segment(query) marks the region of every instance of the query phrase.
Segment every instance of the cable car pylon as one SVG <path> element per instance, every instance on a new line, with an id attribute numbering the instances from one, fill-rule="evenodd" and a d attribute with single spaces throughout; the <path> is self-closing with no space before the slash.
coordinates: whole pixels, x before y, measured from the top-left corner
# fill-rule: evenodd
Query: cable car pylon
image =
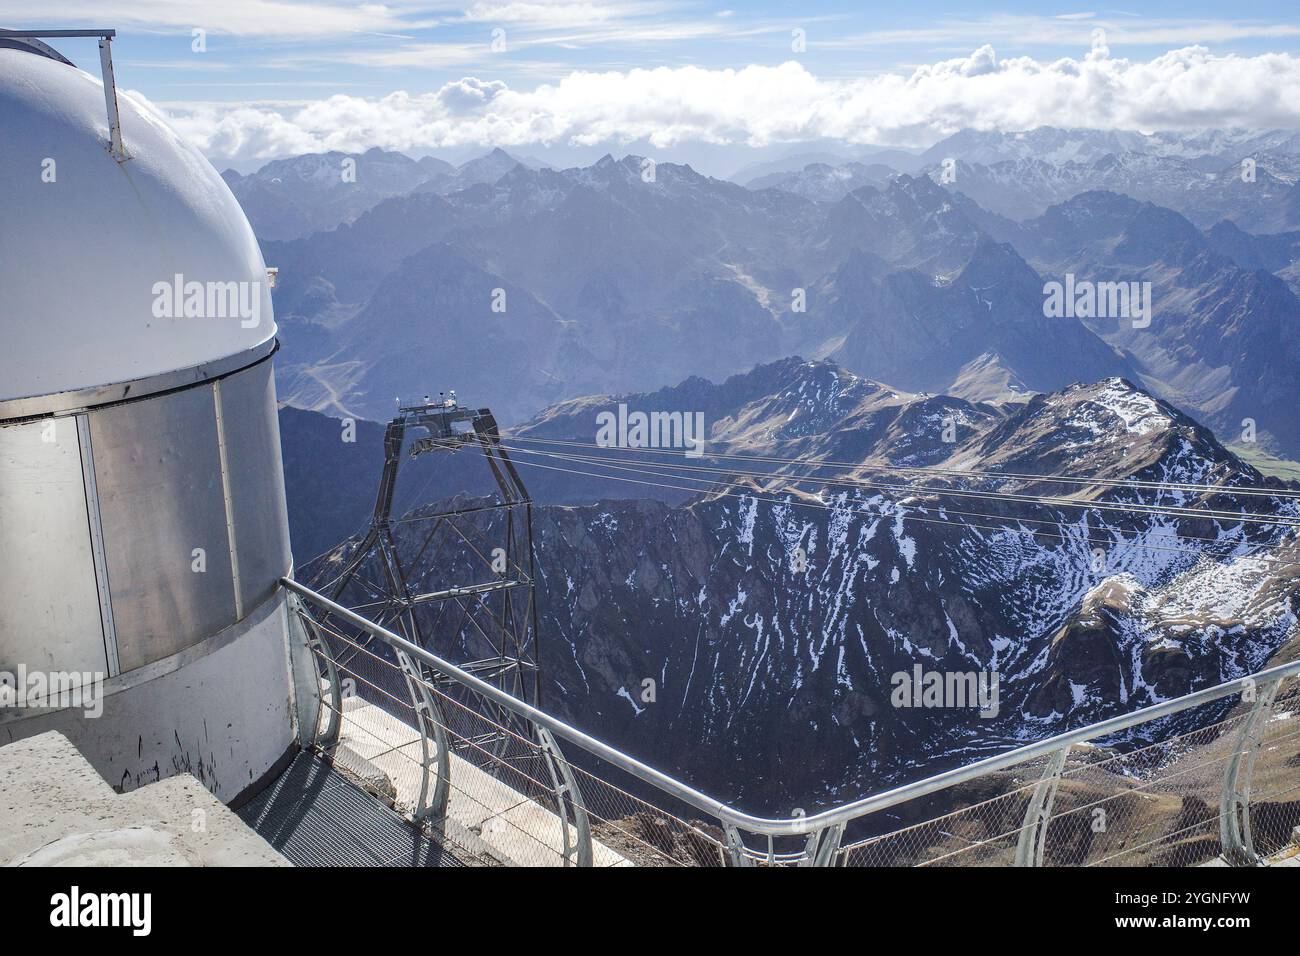
<path id="1" fill-rule="evenodd" d="M 538 613 L 534 580 L 535 562 L 532 537 L 532 499 L 500 439 L 498 424 L 489 408 L 473 408 L 460 404 L 452 391 L 449 398 L 402 406 L 385 428 L 383 467 L 368 529 L 328 590 L 332 600 L 360 610 L 413 643 L 456 660 L 466 670 L 522 700 L 540 707 L 540 686 L 537 643 Z M 476 449 L 483 455 L 496 487 L 495 500 L 484 503 L 481 498 L 459 507 L 420 508 L 395 521 L 392 515 L 401 464 L 429 454 L 451 454 Z M 428 527 L 419 547 L 407 551 L 404 563 L 394 524 Z M 458 685 L 433 674 L 430 681 L 453 694 Z M 495 718 L 507 726 L 515 720 L 504 711 Z"/>

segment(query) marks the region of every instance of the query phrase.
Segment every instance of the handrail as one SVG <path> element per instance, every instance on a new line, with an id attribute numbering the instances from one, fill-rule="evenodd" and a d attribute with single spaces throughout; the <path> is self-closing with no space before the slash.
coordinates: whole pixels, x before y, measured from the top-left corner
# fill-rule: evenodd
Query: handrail
<path id="1" fill-rule="evenodd" d="M 394 647 L 418 659 L 485 697 L 680 800 L 732 826 L 767 836 L 803 836 L 1030 760 L 1071 745 L 1082 743 L 1226 697 L 1242 690 L 1300 674 L 1300 660 L 1281 665 L 1036 742 L 805 817 L 772 818 L 749 815 L 703 793 L 487 683 L 442 658 L 286 576 L 280 580 L 285 587 Z"/>
<path id="2" fill-rule="evenodd" d="M 750 818 L 743 814 L 738 814 L 726 805 L 600 741 L 513 696 L 436 655 L 322 595 L 287 577 L 280 580 L 285 587 L 387 643 L 391 646 L 421 660 L 444 676 L 449 677 L 518 715 L 527 719 L 572 743 L 697 808 L 720 818 L 742 823 Z"/>

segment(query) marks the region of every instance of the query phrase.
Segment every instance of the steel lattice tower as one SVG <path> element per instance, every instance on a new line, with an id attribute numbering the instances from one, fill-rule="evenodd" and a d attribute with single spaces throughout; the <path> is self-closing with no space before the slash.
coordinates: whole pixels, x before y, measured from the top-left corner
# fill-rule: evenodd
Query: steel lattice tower
<path id="1" fill-rule="evenodd" d="M 335 600 L 394 630 L 411 642 L 459 663 L 465 670 L 536 706 L 541 702 L 537 658 L 537 615 L 532 537 L 532 500 L 500 440 L 497 424 L 489 408 L 474 409 L 457 404 L 453 394 L 449 400 L 402 406 L 385 428 L 383 469 L 368 530 L 354 549 L 343 544 L 312 577 Z M 396 519 L 392 513 L 401 463 L 429 454 L 443 455 L 475 451 L 483 456 L 497 489 L 492 497 L 475 499 L 453 498 L 436 506 L 419 507 Z M 432 680 L 452 695 L 458 687 L 433 675 Z M 515 718 L 503 711 L 496 719 L 509 726 Z"/>

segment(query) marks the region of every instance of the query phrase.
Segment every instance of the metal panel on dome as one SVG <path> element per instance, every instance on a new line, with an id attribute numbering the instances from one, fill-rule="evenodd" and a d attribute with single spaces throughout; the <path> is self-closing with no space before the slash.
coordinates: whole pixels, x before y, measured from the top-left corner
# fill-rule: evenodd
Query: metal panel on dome
<path id="1" fill-rule="evenodd" d="M 184 141 L 150 105 L 124 93 L 117 102 L 129 159 L 120 161 L 106 149 L 109 135 L 104 88 L 98 79 L 67 64 L 19 50 L 0 48 L 0 100 L 4 145 L 0 152 L 0 195 L 4 195 L 6 220 L 24 227 L 0 229 L 0 286 L 5 292 L 6 315 L 26 318 L 5 322 L 6 346 L 0 350 L 0 401 L 49 395 L 140 379 L 217 362 L 270 342 L 276 335 L 266 266 L 248 221 L 221 176 L 194 146 Z M 193 314 L 189 306 L 191 284 L 202 292 L 202 314 Z M 232 299 L 220 292 L 231 287 L 239 294 Z"/>
<path id="2" fill-rule="evenodd" d="M 222 413 L 224 442 L 238 564 L 238 578 L 242 608 L 246 612 L 274 592 L 280 577 L 290 572 L 291 560 L 272 362 L 265 361 L 256 366 L 217 382 Z"/>
<path id="3" fill-rule="evenodd" d="M 107 672 L 107 664 L 93 560 L 77 428 L 74 418 L 33 421 L 0 427 L 0 527 L 4 532 L 3 568 L 0 572 L 0 671 L 14 672 L 20 663 L 31 670 Z"/>
<path id="4" fill-rule="evenodd" d="M 112 602 L 121 666 L 124 672 L 178 652 L 237 620 L 213 389 L 210 385 L 91 411 L 90 418 Z"/>
<path id="5" fill-rule="evenodd" d="M 0 32 L 0 48 L 17 50 L 47 57 L 69 66 L 76 67 L 72 62 L 47 44 L 34 37 L 11 36 Z"/>

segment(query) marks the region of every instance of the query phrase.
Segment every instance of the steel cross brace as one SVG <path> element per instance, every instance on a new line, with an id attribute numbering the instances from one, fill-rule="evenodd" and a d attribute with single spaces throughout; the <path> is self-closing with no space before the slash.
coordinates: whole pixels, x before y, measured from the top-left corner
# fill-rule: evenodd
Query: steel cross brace
<path id="1" fill-rule="evenodd" d="M 1250 822 L 1251 777 L 1261 741 L 1262 732 L 1281 682 L 1279 678 L 1257 688 L 1255 701 L 1243 725 L 1230 761 L 1226 769 L 1221 793 L 1219 821 L 1222 859 L 1232 866 L 1254 866 L 1263 865 L 1254 848 Z"/>
<path id="2" fill-rule="evenodd" d="M 1020 832 L 1015 857 L 1015 866 L 1041 867 L 1043 862 L 1047 830 L 1055 797 L 1070 747 L 1066 746 L 1052 753 L 1047 766 L 1029 802 Z"/>
<path id="3" fill-rule="evenodd" d="M 446 817 L 449 798 L 451 770 L 450 761 L 450 749 L 445 729 L 445 719 L 430 690 L 423 671 L 423 665 L 412 660 L 405 651 L 397 650 L 397 657 L 410 693 L 421 737 L 421 776 L 419 793 L 411 816 L 416 823 L 438 826 Z M 430 794 L 429 780 L 432 775 L 436 781 Z"/>
<path id="4" fill-rule="evenodd" d="M 536 726 L 537 739 L 548 769 L 556 799 L 556 814 L 559 819 L 562 833 L 564 866 L 592 867 L 593 853 L 589 819 L 583 798 L 571 768 L 550 731 L 542 726 Z M 574 832 L 576 839 L 571 838 L 571 828 Z"/>

